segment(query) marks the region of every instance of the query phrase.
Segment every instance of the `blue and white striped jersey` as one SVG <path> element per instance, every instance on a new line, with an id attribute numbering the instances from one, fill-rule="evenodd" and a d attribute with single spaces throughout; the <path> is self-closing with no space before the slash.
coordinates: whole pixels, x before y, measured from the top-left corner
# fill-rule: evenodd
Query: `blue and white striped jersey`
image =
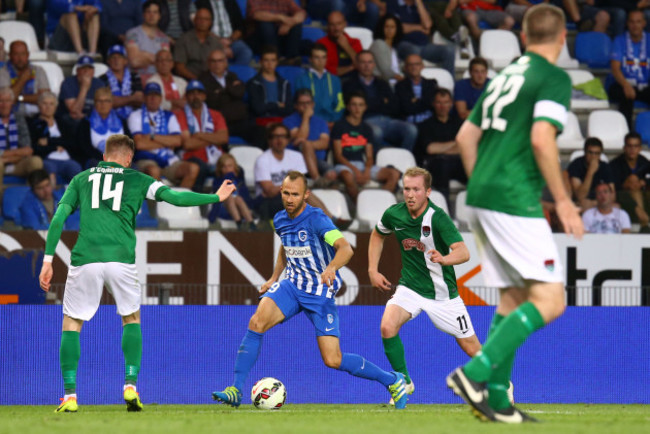
<path id="1" fill-rule="evenodd" d="M 274 216 L 274 224 L 275 230 L 282 242 L 287 260 L 287 265 L 285 270 L 286 276 L 299 290 L 318 296 L 323 296 L 327 298 L 332 298 L 340 288 L 342 282 L 338 270 L 333 284 L 329 289 L 326 284 L 321 284 L 321 274 L 334 257 L 336 250 L 325 241 L 325 235 L 332 230 L 337 230 L 330 218 L 326 216 L 321 209 L 307 205 L 305 210 L 293 220 L 284 209 Z"/>

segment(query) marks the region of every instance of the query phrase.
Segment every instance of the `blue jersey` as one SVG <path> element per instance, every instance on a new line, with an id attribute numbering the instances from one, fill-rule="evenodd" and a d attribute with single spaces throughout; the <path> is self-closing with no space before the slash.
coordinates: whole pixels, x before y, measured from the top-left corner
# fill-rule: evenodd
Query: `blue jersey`
<path id="1" fill-rule="evenodd" d="M 332 298 L 340 288 L 342 281 L 337 270 L 336 278 L 332 286 L 328 288 L 326 284 L 321 283 L 321 274 L 334 257 L 336 250 L 325 241 L 325 235 L 332 230 L 337 230 L 330 218 L 326 216 L 321 209 L 306 205 L 305 210 L 293 220 L 284 209 L 274 216 L 274 224 L 275 230 L 282 242 L 287 260 L 287 265 L 285 270 L 286 276 L 300 291 L 322 297 Z"/>

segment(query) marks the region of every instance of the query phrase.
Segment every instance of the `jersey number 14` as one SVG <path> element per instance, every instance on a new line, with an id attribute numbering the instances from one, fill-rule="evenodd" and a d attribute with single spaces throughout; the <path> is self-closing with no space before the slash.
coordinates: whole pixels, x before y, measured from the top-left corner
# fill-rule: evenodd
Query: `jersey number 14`
<path id="1" fill-rule="evenodd" d="M 522 75 L 499 75 L 491 81 L 486 90 L 487 94 L 483 101 L 482 108 L 482 118 L 481 129 L 486 130 L 491 128 L 501 132 L 505 131 L 507 124 L 507 120 L 500 117 L 501 113 L 504 108 L 515 100 L 524 83 L 525 79 Z M 491 117 L 488 117 L 488 111 L 492 105 Z"/>
<path id="2" fill-rule="evenodd" d="M 88 181 L 92 183 L 92 192 L 91 209 L 98 209 L 100 204 L 100 189 L 102 190 L 101 199 L 102 201 L 106 200 L 113 199 L 112 208 L 113 211 L 120 211 L 120 210 L 124 181 L 117 182 L 114 189 L 111 188 L 113 174 L 104 174 L 96 173 L 89 176 Z M 101 186 L 103 180 L 103 190 Z"/>

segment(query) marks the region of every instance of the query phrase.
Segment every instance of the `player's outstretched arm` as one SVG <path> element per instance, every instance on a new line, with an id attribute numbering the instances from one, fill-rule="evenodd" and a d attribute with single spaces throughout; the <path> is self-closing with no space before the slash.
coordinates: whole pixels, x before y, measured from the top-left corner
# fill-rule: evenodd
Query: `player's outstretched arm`
<path id="1" fill-rule="evenodd" d="M 55 213 L 49 227 L 46 240 L 45 254 L 42 267 L 39 277 L 40 286 L 45 292 L 49 291 L 53 274 L 52 263 L 54 254 L 58 243 L 66 220 L 73 210 L 70 205 L 63 203 L 60 204 Z"/>
<path id="2" fill-rule="evenodd" d="M 432 262 L 447 266 L 458 265 L 467 262 L 470 258 L 469 250 L 468 249 L 464 242 L 456 242 L 449 246 L 451 251 L 447 255 L 443 256 L 440 252 L 434 249 L 427 251 L 427 254 Z"/>
<path id="3" fill-rule="evenodd" d="M 482 135 L 482 129 L 470 121 L 466 120 L 462 125 L 456 137 L 456 143 L 458 144 L 464 168 L 468 178 L 471 177 L 477 158 L 477 154 L 478 144 Z"/>
<path id="4" fill-rule="evenodd" d="M 370 282 L 373 286 L 385 291 L 389 291 L 392 286 L 391 282 L 382 274 L 378 271 L 378 267 L 382 252 L 385 239 L 385 236 L 382 235 L 374 228 L 370 237 L 368 251 L 368 264 L 369 262 L 368 270 Z"/>
<path id="5" fill-rule="evenodd" d="M 277 259 L 272 276 L 268 281 L 263 284 L 259 290 L 260 294 L 264 294 L 279 278 L 286 266 L 287 261 L 285 251 L 283 246 L 280 246 Z"/>
<path id="6" fill-rule="evenodd" d="M 192 192 L 183 192 L 167 189 L 161 192 L 160 196 L 160 200 L 164 201 L 173 205 L 183 207 L 204 205 L 214 203 L 222 202 L 228 198 L 236 188 L 231 180 L 226 180 L 219 189 L 216 194 L 204 194 Z"/>
<path id="7" fill-rule="evenodd" d="M 352 248 L 347 240 L 342 235 L 333 242 L 333 246 L 336 251 L 336 254 L 321 275 L 321 282 L 331 286 L 336 278 L 336 271 L 346 265 L 352 257 L 354 253 Z"/>

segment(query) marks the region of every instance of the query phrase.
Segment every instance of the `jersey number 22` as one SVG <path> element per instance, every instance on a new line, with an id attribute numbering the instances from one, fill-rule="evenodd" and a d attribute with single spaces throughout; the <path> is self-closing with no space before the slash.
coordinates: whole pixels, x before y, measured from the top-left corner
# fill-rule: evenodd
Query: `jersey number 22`
<path id="1" fill-rule="evenodd" d="M 499 75 L 490 82 L 487 89 L 487 94 L 482 104 L 483 114 L 482 118 L 481 129 L 486 130 L 490 128 L 503 132 L 507 126 L 507 120 L 500 117 L 501 111 L 515 100 L 525 80 L 524 76 L 520 75 Z M 488 117 L 488 110 L 493 105 L 491 117 Z"/>
<path id="2" fill-rule="evenodd" d="M 100 187 L 103 180 L 103 187 L 101 197 L 101 201 L 113 199 L 112 208 L 113 211 L 120 211 L 120 210 L 124 181 L 117 182 L 114 189 L 111 188 L 112 184 L 112 174 L 104 174 L 96 173 L 89 176 L 88 181 L 92 183 L 92 194 L 91 209 L 98 209 L 100 204 Z"/>

